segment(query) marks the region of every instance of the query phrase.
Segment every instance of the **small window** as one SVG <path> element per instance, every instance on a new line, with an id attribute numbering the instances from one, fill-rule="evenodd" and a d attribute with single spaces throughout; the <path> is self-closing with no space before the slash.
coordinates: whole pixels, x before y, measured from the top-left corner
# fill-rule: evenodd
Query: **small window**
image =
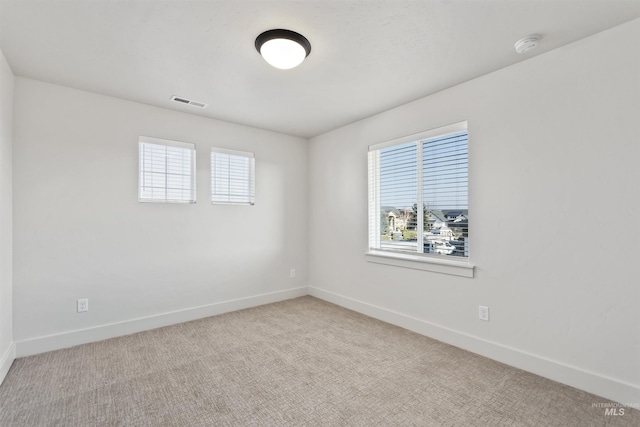
<path id="1" fill-rule="evenodd" d="M 253 153 L 219 148 L 212 148 L 211 153 L 211 200 L 213 204 L 235 204 L 254 205 L 255 201 L 255 159 Z"/>
<path id="2" fill-rule="evenodd" d="M 195 145 L 193 144 L 141 136 L 139 140 L 139 202 L 184 203 L 195 203 Z"/>
<path id="3" fill-rule="evenodd" d="M 457 124 L 411 136 L 371 146 L 369 150 L 369 248 L 377 251 L 401 253 L 424 254 L 452 259 L 467 260 L 469 256 L 468 164 L 468 136 L 465 121 Z"/>

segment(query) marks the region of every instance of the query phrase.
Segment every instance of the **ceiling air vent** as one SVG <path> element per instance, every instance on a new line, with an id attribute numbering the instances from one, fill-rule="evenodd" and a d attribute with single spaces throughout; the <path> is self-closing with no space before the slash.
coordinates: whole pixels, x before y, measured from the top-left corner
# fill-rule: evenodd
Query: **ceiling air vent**
<path id="1" fill-rule="evenodd" d="M 179 103 L 189 105 L 200 108 L 206 108 L 207 104 L 200 102 L 191 100 L 181 97 L 175 96 L 171 96 L 171 100 Z"/>

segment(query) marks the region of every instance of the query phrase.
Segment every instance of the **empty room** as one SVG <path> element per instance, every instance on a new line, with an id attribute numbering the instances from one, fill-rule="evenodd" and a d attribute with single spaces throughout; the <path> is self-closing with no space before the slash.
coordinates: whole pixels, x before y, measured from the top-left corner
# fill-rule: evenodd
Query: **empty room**
<path id="1" fill-rule="evenodd" d="M 640 138 L 640 0 L 0 0 L 0 426 L 640 426 L 640 286 L 636 266 L 640 260 Z"/>

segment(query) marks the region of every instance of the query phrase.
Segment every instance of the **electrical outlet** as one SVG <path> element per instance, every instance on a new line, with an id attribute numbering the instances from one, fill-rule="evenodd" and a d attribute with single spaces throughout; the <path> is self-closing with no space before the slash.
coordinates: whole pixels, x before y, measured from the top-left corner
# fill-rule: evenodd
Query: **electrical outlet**
<path id="1" fill-rule="evenodd" d="M 296 276 L 296 274 L 295 269 L 291 269 L 290 272 L 290 276 L 291 278 L 295 278 Z"/>
<path id="2" fill-rule="evenodd" d="M 77 313 L 89 311 L 88 310 L 88 299 L 78 299 L 77 302 Z"/>
<path id="3" fill-rule="evenodd" d="M 489 307 L 485 306 L 479 306 L 479 319 L 485 321 L 489 322 Z"/>

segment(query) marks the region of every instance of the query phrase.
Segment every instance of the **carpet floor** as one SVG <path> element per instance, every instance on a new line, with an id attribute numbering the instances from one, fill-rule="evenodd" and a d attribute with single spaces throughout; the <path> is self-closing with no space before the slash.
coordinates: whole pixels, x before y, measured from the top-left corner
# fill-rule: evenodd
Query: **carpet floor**
<path id="1" fill-rule="evenodd" d="M 607 400 L 316 299 L 308 296 L 15 360 L 0 390 L 0 426 L 424 426 L 640 426 L 640 411 L 625 408 L 624 415 L 605 415 L 605 409 L 594 405 Z"/>

